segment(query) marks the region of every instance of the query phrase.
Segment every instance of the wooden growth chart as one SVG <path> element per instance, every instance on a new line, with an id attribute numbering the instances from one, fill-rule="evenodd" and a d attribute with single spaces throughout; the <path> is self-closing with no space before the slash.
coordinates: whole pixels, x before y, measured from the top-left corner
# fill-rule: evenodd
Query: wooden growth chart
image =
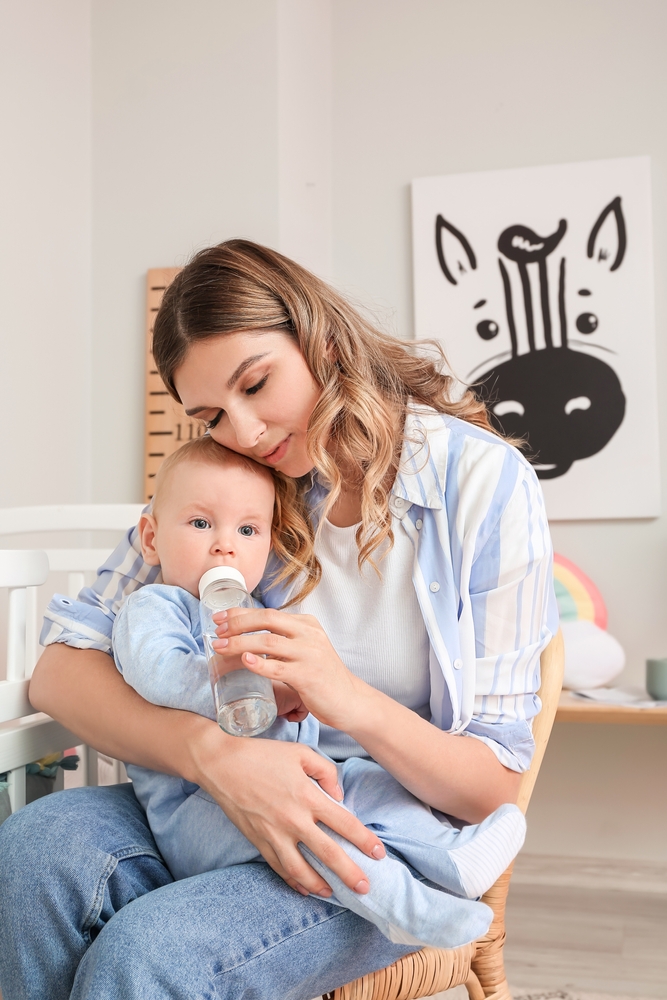
<path id="1" fill-rule="evenodd" d="M 164 459 L 189 440 L 202 435 L 205 429 L 203 422 L 187 416 L 182 406 L 171 397 L 156 369 L 152 352 L 153 325 L 166 288 L 179 272 L 180 268 L 156 268 L 148 270 L 147 279 L 146 347 L 146 398 L 144 480 L 144 500 L 149 503 L 153 494 L 153 481 Z"/>

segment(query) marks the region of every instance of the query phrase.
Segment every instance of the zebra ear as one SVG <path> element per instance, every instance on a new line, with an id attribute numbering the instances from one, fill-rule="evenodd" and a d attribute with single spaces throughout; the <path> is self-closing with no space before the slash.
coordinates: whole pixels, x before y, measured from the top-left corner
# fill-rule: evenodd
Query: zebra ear
<path id="1" fill-rule="evenodd" d="M 446 279 L 453 285 L 458 284 L 457 277 L 477 268 L 476 258 L 473 250 L 465 235 L 438 213 L 435 224 L 435 236 L 436 250 L 440 267 Z"/>
<path id="2" fill-rule="evenodd" d="M 621 199 L 618 195 L 602 210 L 589 235 L 587 247 L 587 256 L 601 262 L 608 260 L 615 248 L 615 256 L 609 271 L 614 271 L 620 267 L 624 257 L 627 243 L 625 222 L 621 204 Z"/>

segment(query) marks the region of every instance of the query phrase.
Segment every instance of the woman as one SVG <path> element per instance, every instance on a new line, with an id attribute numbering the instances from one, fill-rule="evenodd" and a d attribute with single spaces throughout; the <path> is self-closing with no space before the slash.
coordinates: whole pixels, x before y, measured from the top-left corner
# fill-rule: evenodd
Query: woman
<path id="1" fill-rule="evenodd" d="M 155 327 L 154 354 L 166 386 L 220 443 L 276 469 L 302 502 L 303 522 L 285 527 L 284 542 L 293 559 L 264 580 L 264 609 L 228 617 L 220 626 L 221 646 L 231 654 L 243 653 L 248 666 L 293 685 L 323 725 L 323 748 L 335 759 L 369 754 L 428 805 L 471 823 L 513 798 L 532 754 L 531 719 L 538 709 L 539 655 L 555 629 L 550 547 L 541 494 L 533 472 L 518 452 L 491 431 L 484 407 L 470 393 L 453 403 L 450 380 L 431 359 L 380 333 L 321 281 L 275 252 L 238 239 L 200 252 L 167 290 Z M 335 767 L 301 745 L 234 739 L 203 718 L 146 704 L 123 680 L 107 656 L 112 619 L 124 595 L 156 577 L 141 559 L 133 530 L 68 617 L 47 612 L 44 654 L 31 681 L 31 701 L 108 755 L 191 780 L 209 792 L 267 860 L 174 883 L 159 856 L 130 787 L 82 790 L 40 801 L 0 828 L 0 983 L 6 999 L 31 998 L 283 997 L 306 1000 L 397 959 L 411 949 L 390 944 L 371 925 L 311 894 L 326 896 L 330 889 L 296 848 L 301 841 L 351 888 L 363 893 L 369 887 L 363 874 L 317 823 L 335 829 L 372 858 L 385 851 L 375 834 L 314 788 L 311 777 L 337 799 Z"/>

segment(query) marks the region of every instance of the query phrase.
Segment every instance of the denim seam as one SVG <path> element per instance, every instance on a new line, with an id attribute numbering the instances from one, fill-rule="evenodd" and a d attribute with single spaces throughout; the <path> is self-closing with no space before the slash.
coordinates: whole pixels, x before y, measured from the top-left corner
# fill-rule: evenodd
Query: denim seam
<path id="1" fill-rule="evenodd" d="M 160 854 L 144 846 L 140 847 L 135 846 L 112 852 L 111 856 L 115 858 L 118 861 L 131 857 L 145 856 L 150 857 L 162 863 L 164 863 L 163 859 Z"/>
<path id="2" fill-rule="evenodd" d="M 337 918 L 348 912 L 344 907 L 339 907 L 338 912 L 330 915 L 319 921 L 312 923 L 307 927 L 302 927 L 293 932 L 288 935 L 284 935 L 279 941 L 267 946 L 245 959 L 213 975 L 213 981 L 236 970 L 246 965 L 285 943 L 285 942 L 324 924 L 324 923 Z"/>
<path id="3" fill-rule="evenodd" d="M 111 855 L 109 855 L 105 866 L 99 878 L 96 891 L 90 909 L 82 926 L 82 932 L 87 935 L 97 920 L 101 911 L 105 890 L 108 880 L 118 864 L 117 858 Z"/>
<path id="4" fill-rule="evenodd" d="M 98 920 L 104 898 L 104 893 L 109 879 L 115 870 L 119 862 L 130 857 L 147 856 L 163 862 L 157 853 L 143 847 L 129 847 L 108 855 L 108 860 L 100 876 L 90 909 L 82 926 L 82 933 L 87 934 Z"/>

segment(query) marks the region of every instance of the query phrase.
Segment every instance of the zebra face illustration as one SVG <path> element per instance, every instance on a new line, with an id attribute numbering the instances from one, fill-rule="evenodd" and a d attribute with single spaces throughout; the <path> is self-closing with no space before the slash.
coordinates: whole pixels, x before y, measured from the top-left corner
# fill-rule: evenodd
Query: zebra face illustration
<path id="1" fill-rule="evenodd" d="M 579 338 L 595 334 L 600 320 L 588 304 L 593 291 L 583 287 L 576 292 L 582 307 L 572 322 L 576 333 L 569 333 L 565 294 L 567 270 L 566 257 L 556 252 L 567 230 L 567 220 L 561 219 L 553 233 L 542 237 L 526 225 L 512 225 L 501 232 L 497 243 L 499 268 L 504 295 L 504 317 L 486 314 L 487 299 L 480 299 L 473 305 L 476 335 L 485 341 L 493 341 L 504 323 L 509 334 L 511 350 L 487 359 L 474 374 L 476 391 L 489 407 L 492 420 L 503 433 L 525 439 L 537 476 L 546 480 L 564 475 L 575 461 L 585 459 L 601 451 L 618 430 L 625 416 L 626 399 L 615 369 L 589 351 L 586 343 Z M 615 198 L 601 211 L 590 232 L 583 254 L 614 272 L 622 265 L 626 250 L 626 231 L 620 196 Z M 464 234 L 440 214 L 435 221 L 435 243 L 440 269 L 448 282 L 456 286 L 462 273 L 478 268 L 474 251 Z M 550 286 L 551 282 L 557 290 L 557 310 Z M 526 334 L 519 338 L 518 327 Z"/>

